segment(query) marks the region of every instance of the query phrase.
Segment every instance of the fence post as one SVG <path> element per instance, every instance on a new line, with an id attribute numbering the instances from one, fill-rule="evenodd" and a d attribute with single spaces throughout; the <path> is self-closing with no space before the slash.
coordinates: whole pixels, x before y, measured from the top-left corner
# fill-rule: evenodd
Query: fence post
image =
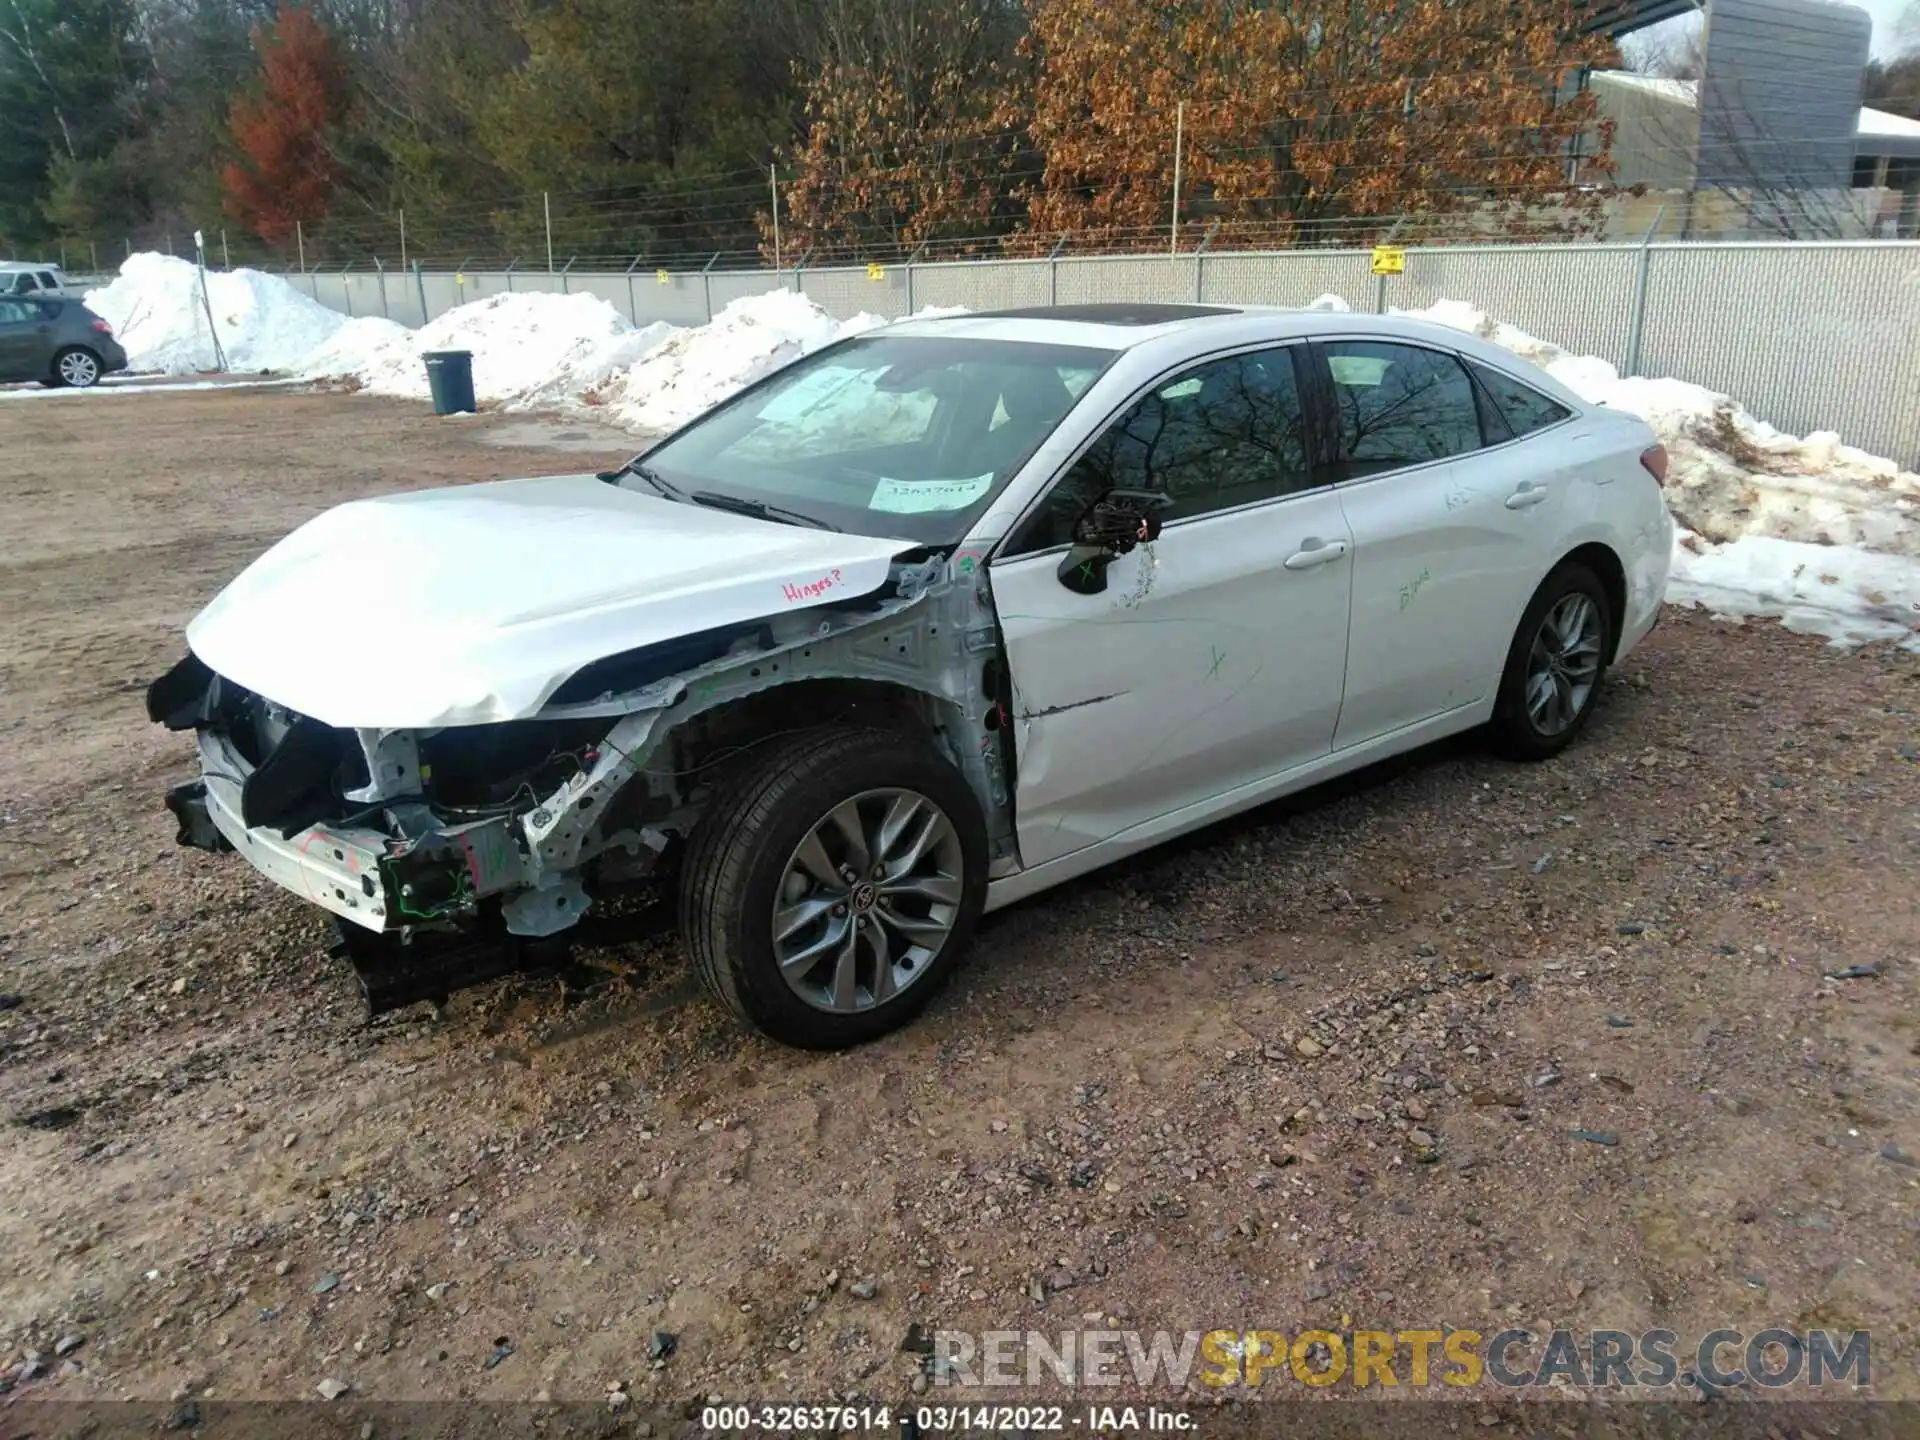
<path id="1" fill-rule="evenodd" d="M 1066 236 L 1062 235 L 1048 256 L 1048 278 L 1049 294 L 1048 303 L 1050 307 L 1058 304 L 1057 291 L 1058 270 L 1057 265 L 1057 258 L 1066 241 Z"/>
<path id="2" fill-rule="evenodd" d="M 577 256 L 571 256 L 565 267 L 561 269 L 562 289 L 562 294 L 570 294 L 570 283 L 568 276 L 572 265 L 577 260 Z"/>
<path id="3" fill-rule="evenodd" d="M 1376 314 L 1385 314 L 1387 310 L 1386 297 L 1388 276 L 1383 273 L 1376 276 Z M 1405 217 L 1395 221 L 1385 236 L 1375 242 L 1375 248 L 1390 246 L 1405 226 Z"/>
<path id="4" fill-rule="evenodd" d="M 907 259 L 905 266 L 905 290 L 906 314 L 910 317 L 914 312 L 914 280 L 913 275 L 914 263 L 923 252 L 928 242 L 923 240 Z"/>
<path id="5" fill-rule="evenodd" d="M 792 290 L 796 293 L 804 294 L 804 278 L 803 273 L 807 263 L 810 259 L 813 247 L 809 246 L 802 254 L 792 272 L 793 276 Z"/>
<path id="6" fill-rule="evenodd" d="M 421 261 L 415 258 L 412 265 L 418 298 L 420 303 L 423 327 L 432 319 L 428 306 Z"/>
<path id="7" fill-rule="evenodd" d="M 232 270 L 228 245 L 227 233 L 223 228 L 220 232 L 223 269 Z"/>
<path id="8" fill-rule="evenodd" d="M 782 257 L 780 231 L 779 200 L 777 185 L 777 173 L 775 164 L 770 163 L 769 170 L 770 198 L 771 196 L 774 258 L 774 269 L 777 274 L 782 267 Z"/>
<path id="9" fill-rule="evenodd" d="M 636 255 L 625 271 L 629 296 L 629 319 L 637 327 L 640 323 L 633 277 L 635 270 L 639 264 L 642 257 Z"/>
<path id="10" fill-rule="evenodd" d="M 716 252 L 702 269 L 703 293 L 707 320 L 710 324 L 714 317 L 711 287 L 711 271 L 721 257 L 720 252 Z"/>
<path id="11" fill-rule="evenodd" d="M 510 294 L 514 291 L 513 276 L 514 268 L 517 263 L 517 257 L 511 257 L 504 272 L 507 290 Z"/>
<path id="12" fill-rule="evenodd" d="M 300 270 L 302 274 L 306 274 L 306 267 L 304 253 L 304 240 L 303 223 L 296 219 L 296 232 Z"/>
<path id="13" fill-rule="evenodd" d="M 551 228 L 550 195 L 543 190 L 543 210 L 548 272 L 552 272 L 554 268 L 552 233 Z"/>
<path id="14" fill-rule="evenodd" d="M 342 296 L 348 318 L 354 318 L 354 313 L 349 273 L 351 261 L 343 261 L 340 271 L 340 277 L 342 281 Z"/>
<path id="15" fill-rule="evenodd" d="M 1216 218 L 1211 224 L 1195 252 L 1194 304 L 1204 304 L 1204 267 L 1207 249 L 1220 224 Z"/>
<path id="16" fill-rule="evenodd" d="M 384 264 L 376 254 L 372 259 L 376 269 L 381 311 L 382 318 L 391 318 L 385 282 Z"/>
<path id="17" fill-rule="evenodd" d="M 1638 249 L 1630 325 L 1623 374 L 1630 376 L 1639 374 L 1642 340 L 1650 267 L 1651 244 L 1663 217 L 1665 206 L 1657 208 L 1654 218 Z"/>

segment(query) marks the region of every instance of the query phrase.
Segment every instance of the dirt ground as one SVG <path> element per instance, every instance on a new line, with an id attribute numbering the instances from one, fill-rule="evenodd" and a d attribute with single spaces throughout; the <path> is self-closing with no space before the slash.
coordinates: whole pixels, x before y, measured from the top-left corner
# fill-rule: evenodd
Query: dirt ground
<path id="1" fill-rule="evenodd" d="M 620 953 L 623 979 L 581 999 L 546 981 L 506 983 L 370 1024 L 315 912 L 228 858 L 178 848 L 160 794 L 190 771 L 188 740 L 145 723 L 142 688 L 180 653 L 183 623 L 232 573 L 294 524 L 334 502 L 401 487 L 583 469 L 633 446 L 574 426 L 434 419 L 420 407 L 350 396 L 254 390 L 0 405 L 0 994 L 0 1291 L 0 1378 L 21 1398 L 311 1398 L 324 1380 L 376 1399 L 904 1398 L 925 1381 L 902 1338 L 924 1329 L 1672 1328 L 1868 1328 L 1876 1393 L 1914 1399 L 1920 1200 L 1920 657 L 1879 649 L 1844 654 L 1762 622 L 1739 627 L 1677 610 L 1616 675 L 1584 741 L 1552 764 L 1516 768 L 1454 743 L 1238 821 L 991 917 L 952 987 L 907 1032 L 839 1057 L 792 1053 L 742 1035 L 699 993 L 675 948 Z M 336 599 L 345 644 L 380 586 Z"/>

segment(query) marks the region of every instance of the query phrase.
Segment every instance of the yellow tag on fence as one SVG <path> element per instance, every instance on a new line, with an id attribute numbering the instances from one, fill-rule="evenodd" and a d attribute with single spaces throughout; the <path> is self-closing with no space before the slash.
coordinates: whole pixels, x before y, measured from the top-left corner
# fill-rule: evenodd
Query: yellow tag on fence
<path id="1" fill-rule="evenodd" d="M 877 263 L 869 263 L 867 268 L 868 278 L 872 281 L 880 281 L 884 279 L 885 275 L 884 267 Z"/>
<path id="2" fill-rule="evenodd" d="M 1372 273 L 1376 275 L 1396 275 L 1403 274 L 1405 270 L 1405 251 L 1402 247 L 1388 246 L 1375 246 L 1372 251 Z"/>
<path id="3" fill-rule="evenodd" d="M 670 283 L 671 278 L 669 272 L 663 268 L 656 271 L 656 280 L 658 285 L 666 285 Z"/>
<path id="4" fill-rule="evenodd" d="M 466 282 L 466 278 L 463 273 L 457 272 L 454 276 L 454 283 L 459 287 L 464 287 Z"/>

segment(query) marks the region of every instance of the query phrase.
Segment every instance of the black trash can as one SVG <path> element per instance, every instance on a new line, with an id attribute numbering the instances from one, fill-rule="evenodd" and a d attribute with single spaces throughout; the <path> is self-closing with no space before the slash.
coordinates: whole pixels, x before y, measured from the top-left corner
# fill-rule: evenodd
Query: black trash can
<path id="1" fill-rule="evenodd" d="M 475 412 L 477 408 L 472 371 L 472 352 L 463 350 L 426 352 L 423 356 L 427 371 L 434 412 L 438 415 Z"/>

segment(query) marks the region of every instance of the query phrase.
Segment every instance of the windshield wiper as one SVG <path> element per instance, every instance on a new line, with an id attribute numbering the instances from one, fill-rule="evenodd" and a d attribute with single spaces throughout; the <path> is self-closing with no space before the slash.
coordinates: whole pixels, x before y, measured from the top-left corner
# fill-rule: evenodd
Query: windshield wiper
<path id="1" fill-rule="evenodd" d="M 646 482 L 664 497 L 684 502 L 688 497 L 639 459 L 634 459 L 615 470 L 598 473 L 598 478 L 610 484 L 617 484 L 620 477 L 630 474 Z"/>
<path id="2" fill-rule="evenodd" d="M 695 491 L 688 498 L 697 504 L 765 520 L 831 531 L 837 528 L 824 521 L 809 515 L 766 502 L 741 498 L 709 491 Z"/>

